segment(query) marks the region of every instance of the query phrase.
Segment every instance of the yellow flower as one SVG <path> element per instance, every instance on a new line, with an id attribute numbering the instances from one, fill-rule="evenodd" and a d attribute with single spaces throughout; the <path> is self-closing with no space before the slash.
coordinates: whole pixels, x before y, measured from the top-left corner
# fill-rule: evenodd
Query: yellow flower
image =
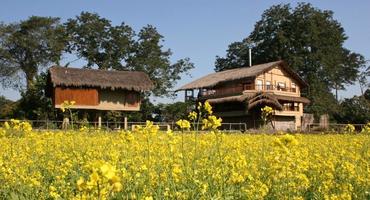
<path id="1" fill-rule="evenodd" d="M 344 128 L 344 132 L 348 134 L 351 134 L 355 132 L 355 127 L 351 124 L 347 124 Z"/>
<path id="2" fill-rule="evenodd" d="M 76 102 L 74 101 L 70 101 L 66 100 L 62 103 L 60 108 L 62 112 L 66 112 L 64 111 L 67 110 L 71 109 Z"/>
<path id="3" fill-rule="evenodd" d="M 222 125 L 222 119 L 220 118 L 215 117 L 217 116 L 212 115 L 210 116 L 207 117 L 209 118 L 202 120 L 203 124 L 202 126 L 202 130 L 210 129 L 215 130 Z"/>
<path id="4" fill-rule="evenodd" d="M 83 176 L 82 178 L 81 176 L 77 182 L 77 186 L 78 190 L 82 191 L 84 187 L 85 183 Z"/>
<path id="5" fill-rule="evenodd" d="M 189 129 L 191 126 L 189 121 L 185 120 L 181 120 L 183 119 L 179 120 L 175 123 L 182 129 Z"/>
<path id="6" fill-rule="evenodd" d="M 207 100 L 204 104 L 204 109 L 209 113 L 207 114 L 212 115 L 213 111 L 212 112 L 212 107 Z"/>
<path id="7" fill-rule="evenodd" d="M 103 176 L 110 180 L 114 177 L 116 172 L 115 168 L 110 165 L 106 164 L 103 164 L 100 168 L 101 172 Z"/>
<path id="8" fill-rule="evenodd" d="M 202 104 L 203 103 L 199 102 L 198 103 L 197 109 L 200 110 L 201 110 L 202 106 Z"/>
<path id="9" fill-rule="evenodd" d="M 192 121 L 197 119 L 197 113 L 195 111 L 191 111 L 193 112 L 190 112 L 188 116 L 189 120 L 193 120 Z"/>
<path id="10" fill-rule="evenodd" d="M 123 187 L 121 183 L 119 182 L 115 182 L 113 185 L 113 190 L 114 192 L 118 192 L 122 190 Z"/>
<path id="11" fill-rule="evenodd" d="M 170 128 L 169 130 L 166 131 L 168 132 L 166 132 L 169 136 L 173 136 L 173 132 Z"/>
<path id="12" fill-rule="evenodd" d="M 10 126 L 8 122 L 6 121 L 4 124 L 5 129 L 10 129 Z"/>

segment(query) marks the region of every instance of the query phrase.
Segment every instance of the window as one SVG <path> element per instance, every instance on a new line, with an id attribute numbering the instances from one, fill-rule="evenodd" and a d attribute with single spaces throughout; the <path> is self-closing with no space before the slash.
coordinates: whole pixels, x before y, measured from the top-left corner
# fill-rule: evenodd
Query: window
<path id="1" fill-rule="evenodd" d="M 299 111 L 299 103 L 294 103 L 294 111 Z"/>
<path id="2" fill-rule="evenodd" d="M 253 90 L 254 88 L 253 87 L 253 83 L 251 82 L 247 82 L 243 84 L 243 90 Z"/>
<path id="3" fill-rule="evenodd" d="M 270 81 L 266 81 L 266 90 L 272 90 L 271 83 Z"/>
<path id="4" fill-rule="evenodd" d="M 291 83 L 291 90 L 292 92 L 296 92 L 296 84 L 295 83 Z"/>
<path id="5" fill-rule="evenodd" d="M 285 91 L 285 87 L 286 89 L 285 84 L 286 83 L 280 82 L 278 82 L 277 89 L 277 90 L 281 91 Z"/>
<path id="6" fill-rule="evenodd" d="M 292 111 L 292 103 L 283 103 L 283 110 L 286 111 Z"/>
<path id="7" fill-rule="evenodd" d="M 283 106 L 283 110 L 286 111 L 297 111 L 295 112 L 299 111 L 299 103 L 293 102 L 295 103 L 291 102 L 286 102 L 282 104 Z"/>
<path id="8" fill-rule="evenodd" d="M 263 88 L 263 81 L 261 80 L 257 80 L 256 90 L 257 89 L 258 90 L 262 90 Z"/>

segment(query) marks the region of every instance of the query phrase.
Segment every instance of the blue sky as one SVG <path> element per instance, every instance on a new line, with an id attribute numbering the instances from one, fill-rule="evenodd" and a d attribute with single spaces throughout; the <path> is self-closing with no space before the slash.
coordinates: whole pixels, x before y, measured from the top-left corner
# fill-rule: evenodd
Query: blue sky
<path id="1" fill-rule="evenodd" d="M 164 0 L 150 1 L 138 0 L 134 1 L 104 0 L 65 0 L 61 1 L 39 0 L 26 1 L 8 0 L 2 0 L 0 8 L 0 21 L 7 23 L 23 20 L 33 15 L 60 17 L 63 22 L 72 17 L 78 15 L 83 11 L 96 12 L 101 16 L 111 20 L 114 25 L 124 22 L 134 28 L 135 31 L 148 24 L 154 25 L 164 37 L 165 41 L 163 45 L 173 51 L 172 62 L 188 56 L 195 65 L 195 69 L 191 71 L 192 78 L 184 75 L 178 86 L 209 73 L 213 72 L 216 55 L 224 56 L 228 45 L 232 42 L 245 38 L 252 30 L 255 22 L 259 20 L 264 10 L 275 4 L 284 3 L 290 3 L 295 6 L 298 1 L 284 1 L 264 0 L 245 1 L 235 0 L 231 1 L 209 0 L 192 0 L 184 1 Z M 345 42 L 345 47 L 362 54 L 366 59 L 370 59 L 370 1 L 363 0 L 337 1 L 323 0 L 319 1 L 306 1 L 321 9 L 326 9 L 334 11 L 334 17 L 342 24 L 349 39 Z M 349 97 L 360 94 L 359 85 L 349 86 L 346 91 L 339 91 L 340 98 Z M 19 98 L 18 92 L 0 88 L 0 94 L 14 100 Z M 169 102 L 183 100 L 181 95 L 176 99 L 154 99 L 158 102 Z M 76 67 L 84 65 L 84 61 L 73 62 Z M 67 62 L 72 59 L 67 57 L 63 62 Z"/>

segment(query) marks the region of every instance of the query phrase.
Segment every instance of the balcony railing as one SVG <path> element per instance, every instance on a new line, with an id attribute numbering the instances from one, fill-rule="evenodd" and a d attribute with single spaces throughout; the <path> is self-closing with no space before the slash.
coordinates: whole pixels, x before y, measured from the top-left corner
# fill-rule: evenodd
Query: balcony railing
<path id="1" fill-rule="evenodd" d="M 261 84 L 263 85 L 255 85 L 255 87 L 252 86 L 254 85 L 245 85 L 246 90 L 253 90 L 270 91 L 280 91 L 296 93 L 297 91 L 298 90 L 294 87 L 286 87 L 279 85 L 265 85 Z"/>
<path id="2" fill-rule="evenodd" d="M 242 86 L 238 87 L 234 87 L 218 89 L 210 89 L 202 91 L 201 91 L 200 95 L 204 97 L 205 96 L 207 96 L 207 98 L 212 97 L 218 97 L 242 94 L 243 91 L 253 90 L 262 91 L 279 91 L 295 93 L 297 92 L 297 88 L 293 87 L 283 87 L 279 85 L 259 85 L 249 84 L 245 84 Z"/>
<path id="3" fill-rule="evenodd" d="M 210 96 L 214 96 L 216 97 L 232 95 L 237 94 L 242 94 L 243 90 L 243 88 L 241 87 L 232 87 L 228 88 L 218 89 L 213 90 L 209 90 L 203 91 L 201 92 L 201 96 L 205 96 L 209 97 Z"/>
<path id="4" fill-rule="evenodd" d="M 293 111 L 298 112 L 299 110 L 299 106 L 289 106 L 283 105 L 283 111 Z"/>

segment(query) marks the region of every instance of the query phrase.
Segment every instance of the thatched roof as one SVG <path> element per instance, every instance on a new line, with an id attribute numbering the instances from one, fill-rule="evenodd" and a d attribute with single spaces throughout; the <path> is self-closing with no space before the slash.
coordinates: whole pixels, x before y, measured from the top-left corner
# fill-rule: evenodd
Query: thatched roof
<path id="1" fill-rule="evenodd" d="M 254 97 L 248 100 L 248 110 L 249 110 L 259 105 L 268 105 L 278 110 L 282 110 L 283 108 L 283 107 L 279 102 L 277 98 L 276 98 L 274 94 L 267 93 L 261 92 L 257 92 Z"/>
<path id="2" fill-rule="evenodd" d="M 281 100 L 290 101 L 303 103 L 305 104 L 309 104 L 310 102 L 310 100 L 304 97 L 297 97 L 287 96 L 279 95 L 275 95 L 277 99 Z"/>
<path id="3" fill-rule="evenodd" d="M 220 98 L 208 99 L 207 100 L 210 104 L 214 104 L 228 102 L 242 102 L 252 97 L 253 96 L 249 93 L 245 94 L 239 95 L 224 97 Z"/>
<path id="4" fill-rule="evenodd" d="M 263 64 L 256 65 L 249 67 L 244 67 L 212 73 L 205 76 L 187 84 L 177 89 L 177 91 L 189 89 L 211 88 L 215 86 L 226 82 L 231 81 L 239 80 L 251 77 L 256 77 L 264 72 L 269 70 L 276 66 L 280 66 L 296 80 L 300 83 L 301 86 L 306 87 L 307 83 L 296 73 L 291 69 L 290 69 L 284 61 L 274 61 L 276 62 L 271 62 Z"/>
<path id="5" fill-rule="evenodd" d="M 138 91 L 147 91 L 153 88 L 153 84 L 148 75 L 143 72 L 135 71 L 113 71 L 99 70 L 89 69 L 69 68 L 57 66 L 54 66 L 49 69 L 50 80 L 54 87 L 58 86 L 73 87 L 95 87 L 104 89 L 108 88 L 112 90 L 118 89 L 122 89 Z"/>

